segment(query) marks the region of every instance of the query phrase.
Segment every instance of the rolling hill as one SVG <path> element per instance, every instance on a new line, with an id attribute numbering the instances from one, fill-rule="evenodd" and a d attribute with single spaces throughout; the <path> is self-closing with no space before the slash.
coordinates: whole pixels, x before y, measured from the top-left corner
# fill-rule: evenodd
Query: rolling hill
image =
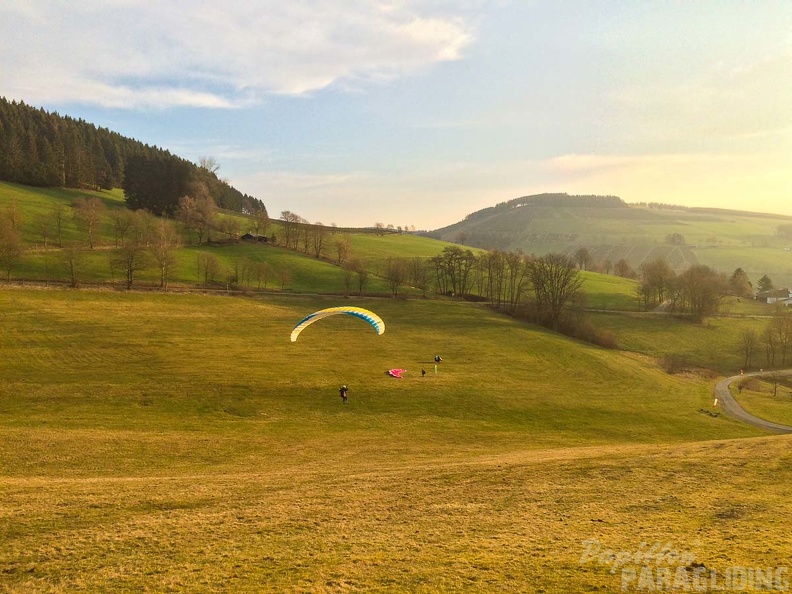
<path id="1" fill-rule="evenodd" d="M 775 568 L 789 560 L 788 529 L 790 464 L 789 437 L 774 437 L 725 417 L 701 413 L 711 405 L 710 382 L 697 376 L 669 376 L 649 357 L 592 347 L 497 314 L 477 304 L 421 300 L 361 300 L 386 318 L 389 329 L 380 337 L 356 320 L 341 316 L 313 326 L 290 344 L 288 332 L 299 317 L 327 303 L 327 297 L 225 298 L 198 294 L 47 290 L 0 286 L 0 537 L 0 587 L 13 591 L 399 592 L 422 591 L 618 592 L 623 578 L 607 559 L 580 561 L 589 541 L 618 552 L 661 541 L 690 554 L 722 583 L 731 566 Z M 349 406 L 340 406 L 338 384 L 351 386 Z M 396 364 L 409 370 L 401 381 L 383 373 Z M 436 352 L 445 358 L 436 376 L 430 366 Z"/>
<path id="2" fill-rule="evenodd" d="M 520 199 L 471 214 L 465 220 L 429 233 L 431 237 L 486 249 L 521 250 L 526 253 L 542 254 L 552 252 L 571 254 L 581 247 L 587 247 L 595 262 L 609 261 L 613 264 L 624 257 L 635 269 L 643 262 L 663 256 L 678 272 L 694 264 L 705 264 L 728 274 L 740 266 L 754 283 L 765 273 L 779 286 L 792 285 L 792 238 L 778 234 L 778 227 L 792 222 L 788 216 L 713 209 L 629 205 L 622 202 L 598 202 L 595 197 L 582 197 L 572 202 L 565 195 L 539 195 Z M 676 242 L 672 244 L 666 239 L 677 234 Z"/>

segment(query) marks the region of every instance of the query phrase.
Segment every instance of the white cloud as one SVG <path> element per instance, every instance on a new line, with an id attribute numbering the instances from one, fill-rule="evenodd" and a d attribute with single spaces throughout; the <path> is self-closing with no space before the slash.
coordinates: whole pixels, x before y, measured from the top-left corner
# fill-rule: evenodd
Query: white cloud
<path id="1" fill-rule="evenodd" d="M 6 0 L 0 7 L 0 94 L 33 102 L 81 102 L 113 107 L 192 106 L 226 108 L 244 104 L 267 93 L 301 95 L 351 80 L 377 81 L 410 75 L 439 62 L 459 59 L 465 47 L 472 43 L 472 33 L 462 20 L 449 12 L 424 11 L 419 3 L 386 6 L 364 0 L 322 1 L 245 1 L 235 2 L 174 0 L 165 3 L 142 0 L 86 0 L 64 3 L 41 0 Z"/>

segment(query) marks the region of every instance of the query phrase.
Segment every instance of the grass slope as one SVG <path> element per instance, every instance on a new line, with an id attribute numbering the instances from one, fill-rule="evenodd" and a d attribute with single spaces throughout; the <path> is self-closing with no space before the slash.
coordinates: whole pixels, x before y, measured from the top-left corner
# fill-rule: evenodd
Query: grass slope
<path id="1" fill-rule="evenodd" d="M 710 369 L 726 375 L 738 373 L 744 361 L 741 346 L 741 332 L 752 329 L 761 332 L 769 320 L 763 318 L 735 317 L 709 318 L 704 324 L 698 324 L 670 315 L 659 315 L 648 313 L 622 314 L 596 313 L 591 315 L 597 326 L 611 330 L 618 338 L 620 348 L 657 358 L 676 357 L 681 365 Z"/>
<path id="2" fill-rule="evenodd" d="M 637 281 L 620 277 L 585 271 L 580 272 L 583 282 L 581 288 L 585 294 L 587 307 L 595 309 L 605 309 L 629 311 L 635 311 L 639 309 L 640 303 L 637 298 L 637 290 L 639 285 Z"/>
<path id="3" fill-rule="evenodd" d="M 638 548 L 641 542 L 658 540 L 693 550 L 711 568 L 779 565 L 791 553 L 784 524 L 777 520 L 791 511 L 788 438 L 761 438 L 758 430 L 698 411 L 710 404 L 710 383 L 696 378 L 667 376 L 647 358 L 589 347 L 470 304 L 366 299 L 349 301 L 376 310 L 388 323 L 381 337 L 360 321 L 340 315 L 309 327 L 294 344 L 286 338 L 293 324 L 307 313 L 337 300 L 305 297 L 261 299 L 100 291 L 0 290 L 0 476 L 0 583 L 11 590 L 398 591 L 489 591 L 499 584 L 513 591 L 618 591 L 620 580 L 601 563 L 580 563 L 584 539 L 597 538 L 607 548 Z M 342 407 L 336 388 L 342 382 L 350 385 L 350 404 Z M 403 381 L 384 375 L 390 366 L 409 369 Z M 445 357 L 435 377 L 432 355 Z"/>
<path id="4" fill-rule="evenodd" d="M 777 234 L 778 225 L 790 223 L 790 217 L 768 214 L 755 214 L 733 211 L 653 209 L 635 206 L 627 208 L 563 208 L 526 206 L 482 217 L 474 217 L 439 230 L 434 234 L 439 238 L 452 241 L 464 236 L 467 243 L 481 247 L 494 247 L 540 254 L 552 251 L 571 254 L 581 246 L 586 246 L 596 260 L 610 259 L 612 263 L 624 257 L 636 268 L 643 262 L 663 257 L 680 270 L 698 262 L 728 273 L 741 266 L 754 283 L 766 273 L 780 286 L 792 284 L 792 254 L 790 241 Z M 677 232 L 685 238 L 685 246 L 665 245 L 666 236 Z"/>
<path id="5" fill-rule="evenodd" d="M 112 270 L 111 261 L 115 245 L 111 215 L 114 208 L 125 208 L 123 192 L 119 189 L 108 192 L 101 192 L 56 188 L 35 188 L 0 182 L 0 207 L 15 205 L 21 215 L 23 238 L 28 248 L 38 248 L 28 252 L 11 277 L 35 280 L 67 281 L 68 276 L 57 249 L 41 250 L 41 240 L 34 223 L 38 217 L 51 213 L 54 207 L 64 207 L 63 238 L 64 243 L 84 240 L 72 218 L 70 206 L 77 197 L 98 197 L 107 207 L 95 249 L 85 254 L 83 282 L 120 282 L 124 274 Z M 200 282 L 197 262 L 197 253 L 211 253 L 217 257 L 228 274 L 243 259 L 269 262 L 273 269 L 266 288 L 284 288 L 299 292 L 323 292 L 338 293 L 344 291 L 343 277 L 338 267 L 294 251 L 259 245 L 216 245 L 190 246 L 185 237 L 185 246 L 179 253 L 179 262 L 171 277 L 171 283 L 188 285 Z M 382 268 L 382 262 L 388 257 L 430 257 L 438 254 L 448 243 L 404 234 L 389 234 L 378 236 L 366 233 L 351 233 L 353 256 L 370 263 L 375 273 Z M 387 283 L 372 275 L 363 290 L 370 292 L 390 293 Z M 158 285 L 159 279 L 155 269 L 138 272 L 137 279 L 138 284 Z M 250 226 L 250 219 L 225 212 L 222 216 L 239 218 L 244 231 Z M 332 260 L 333 242 L 340 238 L 332 234 L 328 238 L 326 256 Z M 272 221 L 269 233 L 282 234 L 280 222 Z M 281 270 L 289 270 L 289 280 L 283 284 L 278 276 Z M 222 274 L 217 277 L 221 284 L 227 274 Z M 250 286 L 256 288 L 259 284 L 254 281 Z"/>
<path id="6" fill-rule="evenodd" d="M 177 472 L 165 477 L 107 478 L 0 478 L 4 494 L 0 508 L 13 522 L 2 520 L 1 581 L 11 591 L 392 592 L 623 592 L 623 569 L 644 575 L 641 563 L 615 567 L 605 551 L 647 552 L 666 546 L 704 566 L 705 583 L 726 591 L 736 568 L 774 572 L 782 591 L 791 552 L 785 519 L 792 511 L 789 437 L 664 446 L 603 447 L 470 458 L 462 463 L 440 460 L 383 465 L 366 454 L 368 466 L 354 459 L 343 465 L 302 464 L 277 472 L 264 460 L 256 467 L 241 456 L 224 472 Z M 628 582 L 629 591 L 665 590 L 658 570 L 682 571 L 692 592 L 694 578 L 689 561 L 647 562 L 652 581 Z M 137 440 L 142 451 L 150 444 Z"/>
<path id="7" fill-rule="evenodd" d="M 758 379 L 750 380 L 742 390 L 737 390 L 737 382 L 732 385 L 731 390 L 735 398 L 746 411 L 757 417 L 792 426 L 792 385 L 790 385 L 790 378 L 787 377 L 785 381 L 774 386 L 772 382 Z"/>

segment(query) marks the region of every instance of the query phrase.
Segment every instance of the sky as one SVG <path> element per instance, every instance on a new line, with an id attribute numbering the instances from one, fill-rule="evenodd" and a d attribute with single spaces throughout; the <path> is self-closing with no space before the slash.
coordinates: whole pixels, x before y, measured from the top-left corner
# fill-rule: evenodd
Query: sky
<path id="1" fill-rule="evenodd" d="M 0 5 L 0 96 L 90 122 L 196 162 L 207 155 L 220 163 L 219 175 L 241 191 L 263 200 L 272 219 L 289 210 L 309 221 L 342 226 L 372 226 L 376 223 L 430 230 L 449 225 L 482 208 L 525 195 L 547 192 L 617 195 L 628 203 L 653 201 L 690 206 L 729 208 L 792 215 L 792 3 L 788 0 L 605 1 L 595 0 L 419 0 L 385 1 L 233 0 L 4 0 Z"/>

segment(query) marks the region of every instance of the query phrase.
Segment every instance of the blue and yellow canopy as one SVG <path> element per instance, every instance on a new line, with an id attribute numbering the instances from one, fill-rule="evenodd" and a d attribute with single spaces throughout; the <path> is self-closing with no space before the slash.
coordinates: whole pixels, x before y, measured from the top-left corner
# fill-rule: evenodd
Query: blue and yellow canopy
<path id="1" fill-rule="evenodd" d="M 321 319 L 332 315 L 343 314 L 354 316 L 359 318 L 369 323 L 376 331 L 379 336 L 385 332 L 385 323 L 378 315 L 371 311 L 363 308 L 355 307 L 333 307 L 320 310 L 309 315 L 299 322 L 294 328 L 291 333 L 291 341 L 295 342 L 300 333 L 308 326 Z"/>

